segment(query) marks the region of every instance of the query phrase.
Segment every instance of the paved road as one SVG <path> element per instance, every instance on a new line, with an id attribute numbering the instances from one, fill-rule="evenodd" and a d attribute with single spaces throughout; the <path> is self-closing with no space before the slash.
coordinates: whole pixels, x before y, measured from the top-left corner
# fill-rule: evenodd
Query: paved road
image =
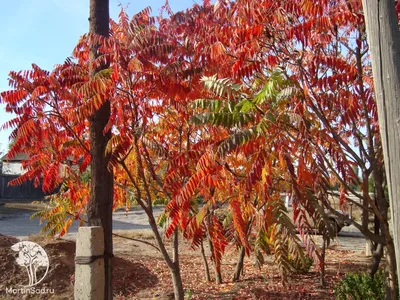
<path id="1" fill-rule="evenodd" d="M 0 234 L 8 235 L 18 237 L 25 237 L 32 234 L 37 234 L 40 232 L 42 225 L 40 225 L 39 219 L 30 220 L 30 216 L 32 215 L 33 211 L 23 211 L 22 213 L 6 214 L 0 214 Z M 113 229 L 118 230 L 135 230 L 150 229 L 147 220 L 146 214 L 140 209 L 133 208 L 129 213 L 123 212 L 115 212 L 113 215 Z M 70 235 L 76 233 L 79 225 L 75 222 L 71 227 L 69 231 Z M 163 207 L 153 207 L 155 217 L 160 215 L 163 210 Z"/>
<path id="2" fill-rule="evenodd" d="M 343 227 L 342 231 L 338 234 L 338 238 L 332 241 L 329 248 L 334 248 L 343 250 L 360 251 L 365 251 L 366 247 L 366 240 L 356 227 L 353 226 Z M 317 241 L 322 245 L 322 240 L 321 236 L 317 236 Z"/>
<path id="3" fill-rule="evenodd" d="M 32 234 L 38 234 L 42 226 L 40 224 L 38 219 L 30 220 L 30 216 L 34 212 L 30 211 L 20 211 L 10 214 L 2 214 L 0 211 L 0 234 L 8 235 L 17 237 L 21 239 L 25 239 Z M 150 226 L 148 224 L 146 215 L 140 208 L 134 208 L 127 213 L 125 212 L 117 212 L 113 214 L 113 230 L 150 230 Z M 359 231 L 354 226 L 344 227 L 339 234 L 339 238 L 332 242 L 331 247 L 347 250 L 360 251 L 365 251 L 365 240 Z M 77 224 L 74 224 L 70 229 L 68 234 L 65 237 L 69 239 L 74 239 L 78 228 Z M 154 207 L 154 214 L 156 217 L 161 214 L 164 208 L 162 207 Z M 321 239 L 320 235 L 315 237 L 317 243 L 320 243 Z"/>

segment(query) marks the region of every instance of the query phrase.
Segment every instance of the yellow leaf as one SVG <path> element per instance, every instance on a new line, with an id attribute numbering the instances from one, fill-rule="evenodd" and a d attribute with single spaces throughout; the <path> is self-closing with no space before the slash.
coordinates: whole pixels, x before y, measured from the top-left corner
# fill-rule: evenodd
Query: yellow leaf
<path id="1" fill-rule="evenodd" d="M 284 154 L 281 152 L 283 151 L 279 152 L 279 162 L 282 169 L 286 169 L 286 162 L 285 164 Z"/>

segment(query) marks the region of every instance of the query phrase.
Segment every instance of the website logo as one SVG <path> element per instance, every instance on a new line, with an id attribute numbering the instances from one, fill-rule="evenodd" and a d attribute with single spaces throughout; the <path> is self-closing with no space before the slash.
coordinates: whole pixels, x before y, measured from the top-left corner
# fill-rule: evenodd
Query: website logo
<path id="1" fill-rule="evenodd" d="M 39 245 L 33 242 L 29 241 L 22 241 L 10 246 L 12 250 L 18 253 L 16 260 L 17 264 L 25 268 L 27 275 L 27 284 L 21 284 L 24 288 L 28 288 L 33 287 L 37 285 L 44 280 L 48 272 L 49 268 L 49 259 L 47 254 L 43 248 Z"/>

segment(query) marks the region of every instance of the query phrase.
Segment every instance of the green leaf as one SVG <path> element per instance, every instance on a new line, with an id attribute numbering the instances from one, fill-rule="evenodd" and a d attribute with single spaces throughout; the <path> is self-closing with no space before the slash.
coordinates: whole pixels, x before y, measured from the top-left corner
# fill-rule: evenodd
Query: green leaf
<path id="1" fill-rule="evenodd" d="M 238 93 L 241 88 L 241 84 L 233 84 L 230 78 L 217 79 L 217 75 L 214 75 L 210 77 L 203 76 L 200 80 L 204 82 L 204 85 L 206 89 L 220 97 L 225 97 L 229 100 L 233 99 Z"/>
<path id="2" fill-rule="evenodd" d="M 222 100 L 208 99 L 196 99 L 195 101 L 191 103 L 191 107 L 195 109 L 197 108 L 206 109 L 207 109 L 212 112 L 219 112 L 223 103 L 223 101 Z"/>
<path id="3" fill-rule="evenodd" d="M 250 110 L 255 108 L 255 106 L 251 101 L 247 100 L 244 100 L 240 102 L 240 107 L 241 105 L 240 112 L 244 113 L 248 113 Z"/>
<path id="4" fill-rule="evenodd" d="M 226 154 L 232 151 L 238 147 L 239 146 L 244 144 L 245 143 L 258 136 L 258 132 L 255 128 L 251 128 L 249 129 L 245 129 L 238 132 L 230 136 L 221 143 L 218 149 L 218 152 L 222 155 Z"/>

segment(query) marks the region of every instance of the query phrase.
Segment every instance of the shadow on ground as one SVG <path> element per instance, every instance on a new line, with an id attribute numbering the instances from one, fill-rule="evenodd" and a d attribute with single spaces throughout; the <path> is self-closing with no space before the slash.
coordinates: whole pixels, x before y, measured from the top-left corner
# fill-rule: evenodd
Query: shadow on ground
<path id="1" fill-rule="evenodd" d="M 113 285 L 114 295 L 126 296 L 131 295 L 137 294 L 139 291 L 155 287 L 158 282 L 158 279 L 156 275 L 152 273 L 152 271 L 142 264 L 133 262 L 129 260 L 119 257 L 115 257 L 113 261 L 114 262 L 113 277 Z"/>

